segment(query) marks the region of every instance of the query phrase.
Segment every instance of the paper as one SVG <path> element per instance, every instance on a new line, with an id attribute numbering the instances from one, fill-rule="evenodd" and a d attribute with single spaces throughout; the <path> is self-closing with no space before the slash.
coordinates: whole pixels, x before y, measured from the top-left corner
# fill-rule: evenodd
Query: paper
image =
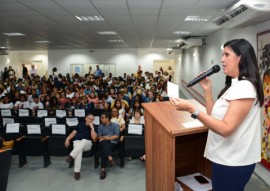
<path id="1" fill-rule="evenodd" d="M 2 118 L 3 124 L 4 127 L 7 123 L 14 123 L 14 118 Z"/>
<path id="2" fill-rule="evenodd" d="M 15 123 L 11 124 L 7 124 L 6 129 L 6 133 L 19 133 L 19 128 L 20 124 L 18 123 Z"/>
<path id="3" fill-rule="evenodd" d="M 57 122 L 56 118 L 45 118 L 45 127 L 47 127 L 51 125 L 52 124 L 57 124 Z"/>
<path id="4" fill-rule="evenodd" d="M 144 125 L 138 124 L 129 124 L 128 127 L 128 134 L 133 134 L 142 135 L 142 126 Z"/>
<path id="5" fill-rule="evenodd" d="M 189 122 L 181 124 L 186 128 L 192 128 L 203 127 L 204 126 L 199 120 L 196 120 Z"/>
<path id="6" fill-rule="evenodd" d="M 194 176 L 201 175 L 203 176 L 202 174 L 198 173 L 193 173 L 195 174 L 186 175 L 188 176 L 177 177 L 177 180 L 181 181 L 183 183 L 192 189 L 192 190 L 197 191 L 205 191 L 212 190 L 212 185 L 211 180 L 204 176 L 205 178 L 210 182 L 206 184 L 200 184 L 194 177 Z"/>
<path id="7" fill-rule="evenodd" d="M 41 129 L 40 125 L 27 125 L 27 133 L 30 134 L 41 134 Z"/>
<path id="8" fill-rule="evenodd" d="M 62 118 L 66 116 L 66 111 L 64 110 L 56 110 L 56 117 Z"/>
<path id="9" fill-rule="evenodd" d="M 10 109 L 2 109 L 1 112 L 1 116 L 12 116 L 11 111 Z"/>
<path id="10" fill-rule="evenodd" d="M 85 117 L 85 110 L 83 109 L 75 109 L 74 112 L 74 116 L 79 117 Z"/>
<path id="11" fill-rule="evenodd" d="M 77 126 L 78 124 L 78 119 L 76 118 L 66 118 L 66 124 L 69 126 Z"/>
<path id="12" fill-rule="evenodd" d="M 62 124 L 57 124 L 59 125 L 54 124 L 53 126 L 52 124 L 52 134 L 57 134 L 66 135 L 66 126 Z"/>
<path id="13" fill-rule="evenodd" d="M 29 110 L 27 109 L 19 109 L 19 117 L 29 116 Z"/>
<path id="14" fill-rule="evenodd" d="M 175 191 L 183 191 L 183 189 L 180 184 L 180 182 L 179 184 L 176 180 L 175 182 Z"/>
<path id="15" fill-rule="evenodd" d="M 93 123 L 96 125 L 100 125 L 100 117 L 99 116 L 95 116 L 94 119 Z"/>
<path id="16" fill-rule="evenodd" d="M 169 82 L 167 82 L 167 93 L 168 97 L 175 98 L 179 98 L 179 85 Z"/>
<path id="17" fill-rule="evenodd" d="M 48 116 L 48 111 L 46 110 L 37 110 L 37 117 L 41 117 L 39 118 L 44 117 Z"/>

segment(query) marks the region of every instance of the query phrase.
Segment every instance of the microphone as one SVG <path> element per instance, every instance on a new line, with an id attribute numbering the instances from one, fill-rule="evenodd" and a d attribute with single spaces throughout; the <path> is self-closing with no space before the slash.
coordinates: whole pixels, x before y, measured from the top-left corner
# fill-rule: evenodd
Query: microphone
<path id="1" fill-rule="evenodd" d="M 187 87 L 188 87 L 192 86 L 196 84 L 200 81 L 208 76 L 209 76 L 220 71 L 220 66 L 218 65 L 214 65 L 213 67 L 201 75 L 195 78 L 188 83 Z"/>

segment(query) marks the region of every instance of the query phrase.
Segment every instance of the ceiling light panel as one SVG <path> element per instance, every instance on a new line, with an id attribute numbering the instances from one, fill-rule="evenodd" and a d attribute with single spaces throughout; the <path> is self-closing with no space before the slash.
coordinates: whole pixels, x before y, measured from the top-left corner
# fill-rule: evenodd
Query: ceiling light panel
<path id="1" fill-rule="evenodd" d="M 104 18 L 100 15 L 95 15 L 91 16 L 75 16 L 77 19 L 83 22 L 99 21 L 104 21 Z"/>
<path id="2" fill-rule="evenodd" d="M 187 16 L 185 19 L 185 21 L 190 21 L 201 22 L 205 22 L 210 21 L 208 20 L 212 17 L 210 16 L 200 16 L 195 15 L 191 16 Z"/>
<path id="3" fill-rule="evenodd" d="M 96 33 L 99 33 L 97 34 L 104 35 L 116 35 L 118 34 L 114 31 L 101 31 Z"/>
<path id="4" fill-rule="evenodd" d="M 4 35 L 11 36 L 25 36 L 25 34 L 17 32 L 12 32 L 10 33 L 3 33 Z"/>
<path id="5" fill-rule="evenodd" d="M 114 40 L 108 40 L 109 43 L 122 43 L 124 41 L 122 40 L 118 40 L 112 39 Z"/>

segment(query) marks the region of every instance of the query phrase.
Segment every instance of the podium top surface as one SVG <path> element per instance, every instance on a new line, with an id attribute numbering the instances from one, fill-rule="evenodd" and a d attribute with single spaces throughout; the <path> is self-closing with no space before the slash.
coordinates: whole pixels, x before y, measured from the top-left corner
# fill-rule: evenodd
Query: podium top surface
<path id="1" fill-rule="evenodd" d="M 190 113 L 185 111 L 180 111 L 175 108 L 169 101 L 163 101 L 165 102 L 160 102 L 144 103 L 142 104 L 145 110 L 145 112 L 147 112 L 152 116 L 155 121 L 162 125 L 165 130 L 174 137 L 179 136 L 187 135 L 191 134 L 204 132 L 209 131 L 207 130 L 209 129 L 204 126 L 200 127 L 191 127 L 187 128 L 183 126 L 184 123 L 195 122 L 195 119 L 192 118 Z M 195 100 L 193 99 L 188 100 L 200 110 L 205 113 L 205 107 L 203 106 Z"/>

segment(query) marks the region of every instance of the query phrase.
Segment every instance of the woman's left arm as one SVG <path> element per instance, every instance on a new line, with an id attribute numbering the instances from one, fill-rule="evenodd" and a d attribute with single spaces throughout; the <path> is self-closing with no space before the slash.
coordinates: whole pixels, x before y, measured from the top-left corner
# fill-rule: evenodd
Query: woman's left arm
<path id="1" fill-rule="evenodd" d="M 248 114 L 253 104 L 254 98 L 246 98 L 244 99 L 231 100 L 228 109 L 223 119 L 221 120 L 216 119 L 205 113 L 200 111 L 199 114 L 198 119 L 207 127 L 211 130 L 220 135 L 224 137 L 227 137 L 231 135 L 239 126 Z M 190 112 L 191 113 L 193 113 L 196 109 L 189 101 L 181 99 L 175 98 L 171 98 L 171 103 L 176 106 L 177 109 Z"/>

